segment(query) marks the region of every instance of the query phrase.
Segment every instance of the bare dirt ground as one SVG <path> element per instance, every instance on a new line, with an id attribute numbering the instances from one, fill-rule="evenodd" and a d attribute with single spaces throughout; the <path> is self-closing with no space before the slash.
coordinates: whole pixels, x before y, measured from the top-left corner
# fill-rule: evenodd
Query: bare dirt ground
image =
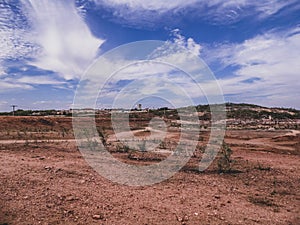
<path id="1" fill-rule="evenodd" d="M 31 122 L 27 122 L 24 118 L 14 119 L 13 123 L 6 118 L 0 118 L 2 135 L 0 145 L 0 224 L 144 224 L 295 224 L 299 224 L 300 219 L 299 212 L 300 200 L 299 189 L 300 183 L 299 174 L 300 136 L 299 132 L 286 130 L 278 131 L 231 130 L 227 131 L 225 140 L 233 151 L 232 158 L 232 170 L 228 173 L 219 173 L 214 163 L 207 171 L 197 172 L 199 158 L 195 157 L 183 168 L 171 178 L 161 183 L 150 186 L 140 187 L 132 187 L 116 184 L 102 177 L 89 166 L 80 153 L 72 139 L 70 120 L 66 118 L 39 120 L 42 118 L 30 118 Z M 148 163 L 146 156 L 137 160 L 128 157 L 128 152 L 114 152 L 113 155 L 129 163 Z M 10 142 L 18 139 L 24 142 Z M 47 121 L 53 122 L 50 126 Z M 23 122 L 15 123 L 21 119 Z"/>

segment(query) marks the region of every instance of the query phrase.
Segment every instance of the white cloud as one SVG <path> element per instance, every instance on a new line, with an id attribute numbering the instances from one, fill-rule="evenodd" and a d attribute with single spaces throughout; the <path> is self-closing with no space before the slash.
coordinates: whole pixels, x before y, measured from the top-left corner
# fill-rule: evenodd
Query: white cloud
<path id="1" fill-rule="evenodd" d="M 151 26 L 155 26 L 154 22 L 159 19 L 166 20 L 165 14 L 169 12 L 177 13 L 178 11 L 189 13 L 212 22 L 223 23 L 229 23 L 234 22 L 246 16 L 252 15 L 256 15 L 256 17 L 263 18 L 273 15 L 282 9 L 298 1 L 295 0 L 273 0 L 269 1 L 251 0 L 212 0 L 208 1 L 204 0 L 164 0 L 166 1 L 156 0 L 149 1 L 141 0 L 91 0 L 101 6 L 105 5 L 107 7 L 113 9 L 113 16 L 123 18 L 119 22 L 126 22 L 132 25 L 137 25 L 142 24 Z M 291 10 L 296 10 L 292 8 Z"/>
<path id="2" fill-rule="evenodd" d="M 173 37 L 171 40 L 167 41 L 159 48 L 147 57 L 150 60 L 154 60 L 155 62 L 150 61 L 141 63 L 134 61 L 118 60 L 120 61 L 109 61 L 105 63 L 111 64 L 111 67 L 119 67 L 119 65 L 129 65 L 131 66 L 122 69 L 121 74 L 119 74 L 119 78 L 122 77 L 128 79 L 135 79 L 144 78 L 148 76 L 166 74 L 170 73 L 175 70 L 177 70 L 177 66 L 182 66 L 184 63 L 184 67 L 188 67 L 192 70 L 198 70 L 200 65 L 192 59 L 195 56 L 199 56 L 202 47 L 191 38 L 186 38 L 180 34 L 180 29 L 175 29 L 172 33 Z M 169 62 L 173 62 L 173 65 L 163 63 L 166 61 Z M 186 51 L 188 51 L 194 55 L 188 55 Z"/>
<path id="3" fill-rule="evenodd" d="M 46 85 L 46 84 L 50 85 L 54 85 L 65 84 L 65 82 L 63 81 L 59 81 L 48 76 L 22 76 L 21 78 L 15 79 L 13 80 L 18 83 L 31 84 Z"/>
<path id="4" fill-rule="evenodd" d="M 229 23 L 247 16 L 255 14 L 260 18 L 264 18 L 275 14 L 282 9 L 297 2 L 296 0 L 272 0 L 268 1 L 252 0 L 229 0 L 225 1 L 221 0 L 213 0 L 209 1 L 206 1 L 208 9 L 208 15 L 210 19 L 218 22 L 222 22 L 222 19 L 225 24 L 227 19 Z"/>
<path id="5" fill-rule="evenodd" d="M 7 101 L 1 100 L 0 101 L 0 112 L 3 111 L 7 111 L 8 107 L 10 106 Z"/>
<path id="6" fill-rule="evenodd" d="M 70 79 L 79 78 L 87 67 L 95 57 L 99 48 L 103 43 L 105 41 L 94 37 L 88 27 L 78 13 L 76 9 L 73 1 L 41 0 L 22 0 L 26 14 L 28 17 L 33 29 L 31 33 L 31 38 L 32 42 L 40 46 L 40 53 L 33 64 L 34 65 L 40 68 L 57 72 L 65 79 Z"/>
<path id="7" fill-rule="evenodd" d="M 196 0 L 184 0 L 186 1 L 178 0 L 167 0 L 163 1 L 159 0 L 146 1 L 142 0 L 94 0 L 95 2 L 99 4 L 104 4 L 102 3 L 112 6 L 116 6 L 125 5 L 129 7 L 131 9 L 141 9 L 148 10 L 167 11 L 172 9 L 184 7 L 189 5 L 194 4 L 198 1 Z"/>
<path id="8" fill-rule="evenodd" d="M 156 42 L 156 45 L 151 42 L 138 43 L 127 50 L 126 45 L 118 49 L 114 50 L 115 52 L 103 56 L 87 73 L 88 77 L 84 77 L 80 89 L 76 95 L 80 102 L 81 107 L 83 102 L 86 107 L 92 107 L 96 97 L 100 89 L 105 83 L 105 87 L 101 91 L 100 101 L 108 103 L 112 103 L 114 98 L 119 97 L 120 107 L 129 107 L 130 104 L 134 104 L 136 100 L 148 96 L 158 96 L 170 100 L 174 103 L 181 104 L 181 106 L 189 104 L 191 99 L 196 100 L 195 104 L 199 103 L 201 99 L 195 99 L 206 95 L 213 96 L 221 102 L 219 97 L 220 91 L 214 77 L 198 57 L 202 47 L 191 38 L 186 38 L 180 34 L 179 29 L 173 31 L 173 38 L 165 42 Z M 128 52 L 134 52 L 132 47 L 137 49 L 137 55 L 133 55 L 127 56 Z M 151 46 L 156 46 L 151 52 L 148 50 Z M 203 82 L 214 81 L 204 86 Z M 185 97 L 190 95 L 190 100 Z M 145 52 L 140 50 L 145 48 Z M 147 62 L 138 60 L 148 60 Z M 121 69 L 118 71 L 114 70 Z"/>
<path id="9" fill-rule="evenodd" d="M 33 52 L 37 49 L 34 46 L 29 40 L 27 35 L 28 31 L 26 29 L 26 22 L 21 14 L 14 13 L 21 8 L 17 5 L 13 6 L 7 3 L 0 3 L 0 63 L 0 74 L 5 74 L 4 70 L 5 70 L 4 60 L 11 59 L 20 59 L 33 56 Z"/>
<path id="10" fill-rule="evenodd" d="M 0 77 L 6 75 L 5 69 L 1 64 L 0 62 Z"/>
<path id="11" fill-rule="evenodd" d="M 30 90 L 34 88 L 31 85 L 19 83 L 14 82 L 14 81 L 12 82 L 8 80 L 9 81 L 1 80 L 0 81 L 0 93 L 3 92 L 5 92 L 18 89 L 26 90 Z"/>
<path id="12" fill-rule="evenodd" d="M 172 34 L 174 37 L 172 41 L 175 46 L 175 47 L 179 48 L 183 48 L 189 51 L 195 55 L 198 56 L 200 55 L 201 48 L 202 48 L 200 44 L 196 43 L 192 37 L 191 39 L 191 37 L 187 39 L 181 34 L 179 29 L 174 29 L 172 32 Z"/>
<path id="13" fill-rule="evenodd" d="M 4 78 L 0 79 L 0 92 L 5 92 L 15 90 L 30 90 L 34 89 L 33 85 L 54 85 L 58 88 L 63 88 L 66 83 L 65 81 L 60 81 L 55 79 L 48 76 L 27 76 L 17 77 L 19 78 L 6 76 Z"/>
<path id="14" fill-rule="evenodd" d="M 67 80 L 77 78 L 81 76 L 85 70 L 97 55 L 98 49 L 104 41 L 93 36 L 91 32 L 86 24 L 75 8 L 74 1 L 42 0 L 22 0 L 15 4 L 8 2 L 0 2 L 0 76 L 5 76 L 9 67 L 14 64 L 22 65 L 17 61 L 22 61 L 22 64 L 33 65 L 41 69 L 53 71 L 57 73 L 63 78 Z M 7 88 L 11 88 L 10 84 L 3 81 L 2 86 Z M 52 80 L 46 81 L 55 84 L 60 82 Z M 28 86 L 21 85 L 15 88 L 28 88 Z M 31 79 L 33 84 L 37 84 L 37 79 Z M 14 63 L 10 60 L 18 60 Z M 46 80 L 39 80 L 42 82 Z"/>
<path id="15" fill-rule="evenodd" d="M 64 109 L 72 108 L 70 107 L 72 103 L 70 102 L 65 101 L 51 100 L 40 100 L 38 101 L 32 102 L 32 106 L 38 106 L 40 109 L 42 104 L 43 105 L 42 108 L 47 108 L 47 106 L 50 106 L 55 105 L 60 106 L 57 109 L 61 108 Z"/>
<path id="16" fill-rule="evenodd" d="M 159 42 L 160 46 L 148 55 L 139 49 L 142 47 L 148 50 L 147 44 L 152 44 L 145 42 L 144 46 L 136 47 L 137 55 L 141 55 L 145 54 L 145 58 L 142 60 L 150 60 L 147 62 L 143 61 L 142 63 L 137 60 L 131 60 L 126 57 L 126 49 L 124 52 L 120 52 L 116 49 L 118 53 L 116 57 L 110 56 L 110 59 L 102 58 L 103 64 L 93 72 L 89 71 L 89 79 L 99 82 L 99 70 L 101 70 L 101 74 L 108 74 L 112 72 L 111 69 L 122 68 L 122 70 L 110 77 L 110 81 L 115 81 L 121 78 L 129 80 L 142 78 L 153 75 L 166 74 L 175 70 L 179 66 L 189 67 L 190 70 L 199 70 L 199 63 L 192 59 L 195 57 L 200 55 L 200 51 L 202 47 L 191 38 L 186 38 L 180 34 L 179 28 L 171 32 L 172 38 L 165 42 Z M 173 63 L 163 63 L 167 61 Z M 188 50 L 191 54 L 187 54 Z M 107 80 L 103 79 L 103 83 Z"/>
<path id="17" fill-rule="evenodd" d="M 0 102 L 0 106 L 2 106 L 8 104 L 8 102 L 6 101 L 1 100 Z"/>
<path id="18" fill-rule="evenodd" d="M 249 101 L 265 105 L 275 106 L 275 105 L 300 108 L 300 103 L 296 96 L 300 96 L 299 85 L 300 57 L 299 53 L 300 45 L 300 29 L 296 28 L 283 32 L 269 32 L 263 35 L 259 35 L 240 44 L 230 44 L 220 45 L 213 49 L 206 49 L 205 53 L 209 61 L 220 61 L 225 67 L 230 66 L 237 66 L 232 75 L 227 78 L 219 79 L 225 93 L 226 94 L 234 95 L 235 101 L 240 98 L 240 101 Z"/>

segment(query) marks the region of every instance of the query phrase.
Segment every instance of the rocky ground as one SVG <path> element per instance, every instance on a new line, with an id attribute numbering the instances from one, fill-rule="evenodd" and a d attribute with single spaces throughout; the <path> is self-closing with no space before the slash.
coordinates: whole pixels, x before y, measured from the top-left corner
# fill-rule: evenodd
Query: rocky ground
<path id="1" fill-rule="evenodd" d="M 193 158 L 189 164 L 169 179 L 151 186 L 133 187 L 113 183 L 95 172 L 84 159 L 72 140 L 62 138 L 60 132 L 60 141 L 54 141 L 49 138 L 42 141 L 17 143 L 6 141 L 0 143 L 0 224 L 130 224 L 295 224 L 299 224 L 300 219 L 299 212 L 300 199 L 299 192 L 300 181 L 299 174 L 300 134 L 296 131 L 255 131 L 244 130 L 240 131 L 227 131 L 225 140 L 233 151 L 232 158 L 232 170 L 227 173 L 220 173 L 214 164 L 207 170 L 203 172 L 197 172 L 197 159 Z M 145 163 L 147 158 L 136 159 L 127 157 L 125 153 L 115 152 L 114 156 L 123 160 L 128 163 Z"/>

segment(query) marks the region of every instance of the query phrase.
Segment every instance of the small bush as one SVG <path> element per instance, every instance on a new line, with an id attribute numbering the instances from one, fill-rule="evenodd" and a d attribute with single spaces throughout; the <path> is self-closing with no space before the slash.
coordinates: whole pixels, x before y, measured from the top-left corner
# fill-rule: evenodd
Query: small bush
<path id="1" fill-rule="evenodd" d="M 146 142 L 144 139 L 141 144 L 139 146 L 139 150 L 143 152 L 147 151 L 146 150 Z"/>
<path id="2" fill-rule="evenodd" d="M 116 149 L 117 152 L 123 152 L 128 153 L 130 151 L 130 147 L 129 146 L 125 144 L 119 144 L 121 143 L 117 144 Z"/>
<path id="3" fill-rule="evenodd" d="M 231 157 L 232 151 L 230 147 L 223 141 L 222 147 L 219 153 L 218 162 L 217 161 L 218 167 L 219 172 L 229 172 L 231 169 L 231 161 L 232 163 Z"/>

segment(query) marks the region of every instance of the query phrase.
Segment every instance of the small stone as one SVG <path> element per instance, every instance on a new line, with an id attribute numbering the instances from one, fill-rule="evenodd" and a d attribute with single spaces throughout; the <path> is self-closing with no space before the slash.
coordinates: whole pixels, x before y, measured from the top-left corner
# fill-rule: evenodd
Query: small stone
<path id="1" fill-rule="evenodd" d="M 96 214 L 91 217 L 96 220 L 100 220 L 104 218 L 103 215 L 100 214 Z"/>
<path id="2" fill-rule="evenodd" d="M 59 168 L 57 168 L 57 170 L 56 168 L 54 172 L 56 173 L 62 170 Z"/>
<path id="3" fill-rule="evenodd" d="M 60 194 L 57 194 L 57 196 L 61 201 L 63 198 L 64 197 Z"/>
<path id="4" fill-rule="evenodd" d="M 184 217 L 184 221 L 188 221 L 189 219 L 189 218 L 186 214 Z"/>
<path id="5" fill-rule="evenodd" d="M 53 169 L 49 166 L 45 166 L 44 169 L 49 170 Z"/>
<path id="6" fill-rule="evenodd" d="M 184 221 L 183 220 L 183 218 L 178 216 L 177 215 L 177 220 L 180 222 Z"/>
<path id="7" fill-rule="evenodd" d="M 218 199 L 222 198 L 218 195 L 213 196 L 217 199 Z"/>
<path id="8" fill-rule="evenodd" d="M 75 197 L 71 196 L 67 196 L 69 197 L 66 197 L 66 201 L 71 201 L 75 200 Z"/>

